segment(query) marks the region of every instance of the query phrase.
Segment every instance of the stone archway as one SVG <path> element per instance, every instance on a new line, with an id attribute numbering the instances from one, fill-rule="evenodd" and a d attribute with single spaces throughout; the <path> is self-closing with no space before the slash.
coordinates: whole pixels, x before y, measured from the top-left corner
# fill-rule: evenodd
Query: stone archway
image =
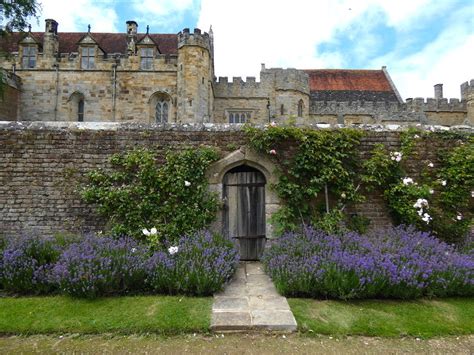
<path id="1" fill-rule="evenodd" d="M 241 147 L 240 149 L 233 152 L 211 165 L 207 172 L 210 190 L 218 194 L 219 197 L 222 201 L 224 197 L 223 181 L 226 173 L 239 166 L 247 166 L 255 169 L 262 173 L 266 181 L 265 188 L 265 220 L 266 238 L 270 239 L 274 238 L 273 229 L 270 220 L 272 214 L 278 210 L 280 206 L 280 200 L 274 191 L 270 187 L 277 182 L 277 178 L 274 173 L 276 169 L 275 165 L 267 157 L 260 155 L 253 151 L 245 147 Z M 215 222 L 211 228 L 217 232 L 223 232 L 224 228 L 224 210 L 222 209 L 218 214 Z"/>

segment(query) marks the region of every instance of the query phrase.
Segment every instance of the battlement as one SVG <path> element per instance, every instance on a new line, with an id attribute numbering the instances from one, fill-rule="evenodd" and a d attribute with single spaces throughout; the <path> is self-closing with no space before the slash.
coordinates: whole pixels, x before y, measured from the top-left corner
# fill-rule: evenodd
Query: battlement
<path id="1" fill-rule="evenodd" d="M 434 99 L 436 98 L 426 98 L 428 99 L 420 98 L 413 98 L 415 99 L 408 98 L 405 105 L 407 110 L 422 111 L 466 111 L 466 104 L 457 98 L 450 98 L 449 100 L 446 98 Z"/>
<path id="2" fill-rule="evenodd" d="M 448 112 L 457 111 L 465 112 L 467 110 L 465 102 L 455 98 L 448 99 L 420 98 L 413 99 L 409 98 L 402 104 L 396 102 L 374 101 L 376 102 L 366 101 L 338 102 L 336 101 L 311 101 L 311 113 L 344 113 L 367 114 L 372 114 L 381 111 L 385 111 L 389 113 L 406 112 L 446 111 Z"/>
<path id="3" fill-rule="evenodd" d="M 228 77 L 219 77 L 217 81 L 214 84 L 214 89 L 217 97 L 223 97 L 263 97 L 267 97 L 268 93 L 261 84 L 261 82 L 257 82 L 255 77 L 246 77 L 244 81 L 241 77 L 233 77 L 230 83 Z"/>
<path id="4" fill-rule="evenodd" d="M 461 99 L 464 101 L 468 100 L 469 95 L 470 96 L 473 97 L 474 93 L 474 79 L 472 79 L 471 78 L 470 83 L 466 81 L 465 83 L 461 84 Z"/>
<path id="5" fill-rule="evenodd" d="M 177 34 L 178 38 L 178 49 L 186 45 L 189 46 L 197 46 L 205 48 L 210 51 L 211 49 L 211 42 L 209 34 L 206 32 L 202 33 L 199 28 L 195 28 L 193 32 L 191 33 L 189 28 L 185 28 Z"/>

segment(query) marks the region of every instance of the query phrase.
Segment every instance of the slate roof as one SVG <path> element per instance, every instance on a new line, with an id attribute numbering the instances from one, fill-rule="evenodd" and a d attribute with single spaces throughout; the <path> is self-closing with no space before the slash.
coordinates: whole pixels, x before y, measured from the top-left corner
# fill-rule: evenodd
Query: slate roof
<path id="1" fill-rule="evenodd" d="M 399 102 L 396 94 L 383 70 L 358 70 L 336 69 L 318 69 L 316 70 L 304 70 L 309 75 L 310 95 L 312 100 L 317 101 L 388 101 Z"/>
<path id="2" fill-rule="evenodd" d="M 107 53 L 120 53 L 125 54 L 127 47 L 127 35 L 124 33 L 97 33 L 91 32 L 91 36 L 97 41 L 99 46 Z M 88 33 L 76 32 L 61 32 L 58 34 L 59 42 L 59 53 L 65 53 L 78 52 L 78 47 L 77 43 Z M 156 43 L 161 54 L 177 54 L 177 44 L 178 40 L 176 34 L 149 34 L 152 40 Z M 13 33 L 12 35 L 5 39 L 0 40 L 3 42 L 2 48 L 7 51 L 12 52 L 18 51 L 18 42 L 27 34 L 23 33 Z M 44 34 L 43 32 L 32 32 L 33 37 L 42 43 Z M 146 35 L 144 34 L 138 34 L 137 41 L 138 42 Z"/>

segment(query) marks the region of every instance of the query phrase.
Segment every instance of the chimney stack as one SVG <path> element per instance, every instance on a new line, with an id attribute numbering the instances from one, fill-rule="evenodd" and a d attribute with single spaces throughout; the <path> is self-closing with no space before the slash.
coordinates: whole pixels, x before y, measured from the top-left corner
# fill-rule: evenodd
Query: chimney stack
<path id="1" fill-rule="evenodd" d="M 43 41 L 43 51 L 45 58 L 52 60 L 57 54 L 59 48 L 58 33 L 58 23 L 53 19 L 45 19 L 45 31 Z"/>
<path id="2" fill-rule="evenodd" d="M 443 97 L 443 84 L 437 84 L 435 85 L 434 86 L 434 91 L 435 99 L 442 99 Z"/>

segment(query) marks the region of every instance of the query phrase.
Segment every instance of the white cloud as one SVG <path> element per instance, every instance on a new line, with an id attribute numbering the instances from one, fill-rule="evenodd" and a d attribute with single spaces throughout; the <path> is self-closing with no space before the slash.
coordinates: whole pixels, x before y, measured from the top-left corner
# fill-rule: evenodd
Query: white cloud
<path id="1" fill-rule="evenodd" d="M 402 48 L 396 48 L 391 52 L 379 58 L 372 60 L 371 65 L 376 66 L 387 64 L 392 77 L 399 90 L 402 97 L 434 97 L 433 84 L 443 83 L 444 97 L 460 98 L 460 84 L 474 78 L 474 71 L 472 63 L 472 51 L 474 47 L 474 35 L 472 28 L 465 24 L 472 20 L 468 8 L 451 13 L 450 26 L 446 27 L 436 39 L 428 43 L 416 53 L 401 57 Z"/>
<path id="2" fill-rule="evenodd" d="M 449 24 L 432 44 L 427 44 L 419 53 L 413 54 L 409 50 L 415 36 L 423 35 L 419 29 L 436 14 L 447 12 L 452 3 L 445 1 L 421 0 L 400 0 L 396 1 L 376 0 L 320 0 L 312 2 L 301 0 L 288 2 L 244 0 L 236 1 L 202 0 L 198 27 L 207 30 L 212 23 L 215 39 L 216 76 L 258 76 L 261 62 L 270 67 L 324 68 L 343 68 L 347 66 L 349 52 L 339 51 L 317 53 L 317 47 L 323 43 L 334 43 L 338 34 L 352 39 L 357 48 L 349 55 L 354 55 L 369 68 L 379 68 L 386 65 L 403 97 L 416 96 L 432 96 L 433 84 L 444 82 L 445 96 L 459 97 L 459 85 L 472 77 L 472 65 L 469 61 L 468 50 L 474 48 L 472 44 L 472 26 L 464 26 L 464 32 L 460 29 L 463 25 L 456 17 L 462 16 L 460 12 L 473 13 L 467 8 L 453 15 Z M 397 46 L 389 53 L 374 59 L 375 49 L 383 47 L 383 33 L 374 33 L 376 22 L 381 22 L 395 30 Z"/>
<path id="3" fill-rule="evenodd" d="M 197 0 L 143 0 L 141 1 L 136 1 L 132 2 L 132 7 L 134 11 L 136 11 L 139 18 L 139 22 L 148 24 L 152 27 L 158 27 L 161 29 L 166 29 L 167 31 L 176 32 L 176 26 L 183 22 L 185 13 L 195 12 L 193 13 L 199 12 L 199 4 Z"/>
<path id="4" fill-rule="evenodd" d="M 31 22 L 33 31 L 44 31 L 44 20 L 50 18 L 54 19 L 59 23 L 58 30 L 61 32 L 86 32 L 89 23 L 93 32 L 117 32 L 118 17 L 116 12 L 113 8 L 114 1 L 110 0 L 103 0 L 99 1 L 89 0 L 60 1 L 56 0 L 41 0 L 41 15 L 38 20 L 32 19 Z"/>

